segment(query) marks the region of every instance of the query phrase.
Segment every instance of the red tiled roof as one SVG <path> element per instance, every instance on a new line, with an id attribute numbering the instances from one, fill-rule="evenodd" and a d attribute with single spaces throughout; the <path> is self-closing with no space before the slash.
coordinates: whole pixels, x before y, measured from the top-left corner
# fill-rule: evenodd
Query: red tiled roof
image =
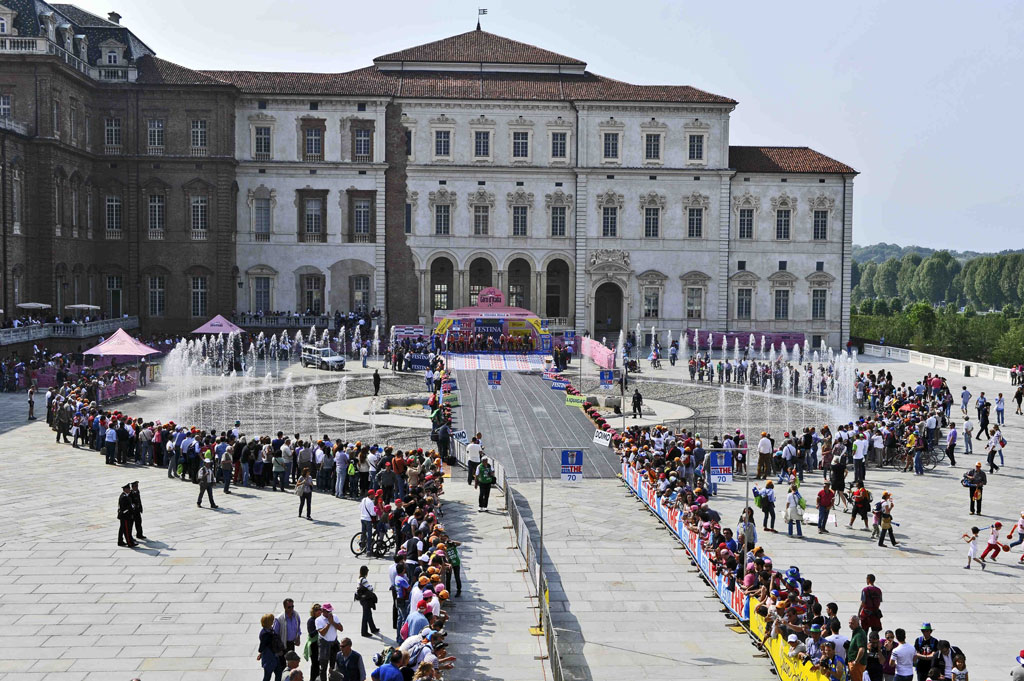
<path id="1" fill-rule="evenodd" d="M 137 82 L 145 84 L 188 85 L 228 85 L 223 81 L 203 72 L 192 70 L 174 63 L 149 55 L 144 55 L 137 60 L 138 73 Z"/>
<path id="2" fill-rule="evenodd" d="M 657 86 L 635 85 L 591 74 L 556 74 L 407 71 L 402 73 L 379 70 L 376 66 L 337 74 L 231 71 L 203 71 L 209 77 L 234 84 L 244 92 L 256 94 L 293 93 L 360 96 L 388 96 L 418 98 L 521 100 L 555 101 L 572 100 L 678 102 L 736 104 L 734 100 L 686 86 Z"/>
<path id="3" fill-rule="evenodd" d="M 396 92 L 399 81 L 398 77 L 380 72 L 376 67 L 369 67 L 344 73 L 261 72 L 253 71 L 222 71 L 206 70 L 201 73 L 218 80 L 233 84 L 244 92 L 256 94 L 300 94 L 347 95 L 374 95 L 391 96 Z"/>
<path id="4" fill-rule="evenodd" d="M 781 147 L 729 146 L 729 167 L 739 171 L 763 173 L 806 173 L 840 174 L 857 173 L 855 169 L 827 156 L 807 147 Z"/>
<path id="5" fill-rule="evenodd" d="M 525 64 L 555 64 L 585 66 L 585 62 L 534 46 L 480 30 L 476 30 L 398 51 L 375 58 L 374 62 L 418 61 L 425 62 Z"/>

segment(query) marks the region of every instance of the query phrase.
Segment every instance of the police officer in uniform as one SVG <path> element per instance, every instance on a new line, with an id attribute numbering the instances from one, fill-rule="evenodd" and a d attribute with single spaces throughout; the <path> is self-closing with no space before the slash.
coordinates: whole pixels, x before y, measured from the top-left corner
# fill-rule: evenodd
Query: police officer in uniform
<path id="1" fill-rule="evenodd" d="M 136 542 L 132 539 L 132 524 L 134 516 L 130 484 L 125 484 L 122 489 L 122 493 L 119 498 L 117 517 L 119 522 L 118 545 L 133 547 L 137 546 Z"/>
<path id="2" fill-rule="evenodd" d="M 143 533 L 141 518 L 143 510 L 139 488 L 139 482 L 134 480 L 131 484 L 131 489 L 130 494 L 133 507 L 133 517 L 136 537 L 139 539 L 147 539 Z"/>

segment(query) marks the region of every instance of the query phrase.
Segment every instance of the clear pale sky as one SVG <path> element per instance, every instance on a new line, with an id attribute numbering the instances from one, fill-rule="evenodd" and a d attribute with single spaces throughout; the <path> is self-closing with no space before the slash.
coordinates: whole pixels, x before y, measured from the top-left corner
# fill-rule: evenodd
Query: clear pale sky
<path id="1" fill-rule="evenodd" d="M 745 145 L 807 145 L 854 167 L 861 173 L 855 184 L 855 244 L 885 242 L 978 251 L 1024 248 L 1024 183 L 1021 178 L 1024 143 L 1020 130 L 1024 96 L 1024 3 L 1007 0 L 964 3 L 948 1 L 766 2 L 554 2 L 550 0 L 413 2 L 408 0 L 363 3 L 298 0 L 177 0 L 171 3 L 136 0 L 78 0 L 73 3 L 103 16 L 111 10 L 161 57 L 192 68 L 339 72 L 368 66 L 375 56 L 474 29 L 478 5 L 490 10 L 481 20 L 485 30 L 584 60 L 593 73 L 640 84 L 687 84 L 739 100 L 731 122 L 731 143 Z"/>

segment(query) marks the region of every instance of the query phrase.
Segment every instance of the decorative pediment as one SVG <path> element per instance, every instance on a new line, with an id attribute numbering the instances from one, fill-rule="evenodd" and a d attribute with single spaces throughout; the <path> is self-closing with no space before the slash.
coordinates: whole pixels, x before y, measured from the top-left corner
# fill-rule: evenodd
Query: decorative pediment
<path id="1" fill-rule="evenodd" d="M 810 200 L 809 204 L 809 208 L 811 211 L 820 210 L 824 210 L 830 213 L 834 211 L 836 201 L 833 197 L 829 197 L 822 193 L 818 196 Z"/>
<path id="2" fill-rule="evenodd" d="M 777 271 L 768 277 L 769 282 L 774 286 L 779 287 L 793 287 L 797 281 L 797 277 L 788 271 Z"/>
<path id="3" fill-rule="evenodd" d="M 814 271 L 805 278 L 811 286 L 824 287 L 829 286 L 836 281 L 836 278 L 831 274 L 821 271 Z"/>
<path id="4" fill-rule="evenodd" d="M 688 197 L 683 197 L 683 203 L 684 207 L 691 208 L 701 208 L 706 209 L 710 207 L 710 196 L 702 194 L 698 192 L 694 192 Z"/>
<path id="5" fill-rule="evenodd" d="M 455 120 L 442 113 L 440 116 L 430 119 L 430 123 L 434 125 L 455 125 Z"/>
<path id="6" fill-rule="evenodd" d="M 558 117 L 555 119 L 547 121 L 547 126 L 553 128 L 568 128 L 570 129 L 574 127 L 572 122 L 568 120 L 561 117 Z"/>
<path id="7" fill-rule="evenodd" d="M 253 123 L 271 123 L 276 122 L 276 118 L 269 114 L 265 113 L 261 111 L 258 111 L 248 116 L 248 120 Z"/>
<path id="8" fill-rule="evenodd" d="M 737 212 L 742 209 L 752 209 L 756 212 L 760 210 L 761 201 L 760 197 L 752 194 L 748 190 L 742 195 L 732 197 L 733 210 Z"/>
<path id="9" fill-rule="evenodd" d="M 210 183 L 200 178 L 194 178 L 183 185 L 183 189 L 188 193 L 212 193 L 214 186 Z"/>
<path id="10" fill-rule="evenodd" d="M 686 131 L 692 131 L 696 132 L 709 130 L 711 124 L 698 118 L 695 118 L 683 124 Z"/>
<path id="11" fill-rule="evenodd" d="M 599 127 L 604 128 L 616 128 L 616 129 L 624 127 L 624 123 L 612 117 L 608 119 L 599 123 Z"/>
<path id="12" fill-rule="evenodd" d="M 429 192 L 428 199 L 429 206 L 432 208 L 436 205 L 446 205 L 455 206 L 457 203 L 456 193 L 447 189 L 446 187 L 442 187 L 435 191 Z"/>
<path id="13" fill-rule="evenodd" d="M 152 177 L 142 184 L 142 187 L 149 192 L 161 192 L 165 193 L 170 189 L 170 185 L 158 177 Z"/>
<path id="14" fill-rule="evenodd" d="M 664 210 L 666 204 L 666 200 L 665 196 L 653 191 L 640 195 L 640 206 L 641 210 L 648 208 L 658 208 Z"/>
<path id="15" fill-rule="evenodd" d="M 605 192 L 596 195 L 598 208 L 601 209 L 607 207 L 616 207 L 621 209 L 624 205 L 624 196 L 609 189 Z"/>
<path id="16" fill-rule="evenodd" d="M 648 270 L 636 277 L 641 286 L 663 286 L 668 279 L 667 275 L 655 270 Z"/>
<path id="17" fill-rule="evenodd" d="M 416 125 L 417 121 L 409 116 L 405 113 L 402 113 L 400 121 L 403 126 L 412 126 Z"/>
<path id="18" fill-rule="evenodd" d="M 253 276 L 276 276 L 279 271 L 268 265 L 260 264 L 252 267 L 246 270 L 246 274 Z"/>
<path id="19" fill-rule="evenodd" d="M 648 131 L 662 131 L 668 128 L 667 124 L 652 117 L 651 119 L 640 124 L 641 129 Z"/>
<path id="20" fill-rule="evenodd" d="M 532 207 L 534 202 L 534 194 L 531 192 L 527 192 L 523 189 L 519 189 L 514 192 L 507 192 L 507 206 L 511 208 L 513 205 L 526 205 Z"/>
<path id="21" fill-rule="evenodd" d="M 412 205 L 414 211 L 415 210 L 418 202 L 418 191 L 412 191 L 407 193 L 406 199 L 408 203 Z"/>
<path id="22" fill-rule="evenodd" d="M 508 121 L 508 127 L 532 127 L 534 124 L 533 120 L 525 119 L 521 114 L 516 118 Z"/>
<path id="23" fill-rule="evenodd" d="M 698 286 L 705 287 L 711 282 L 711 276 L 701 271 L 692 270 L 684 274 L 679 277 L 683 284 L 687 286 Z"/>
<path id="24" fill-rule="evenodd" d="M 493 192 L 488 192 L 485 188 L 481 187 L 476 190 L 476 191 L 469 193 L 467 202 L 469 206 L 481 205 L 485 205 L 493 208 L 495 203 L 495 196 Z"/>
<path id="25" fill-rule="evenodd" d="M 787 209 L 795 214 L 797 206 L 797 197 L 788 196 L 784 191 L 781 195 L 771 198 L 771 205 L 773 212 L 782 209 Z"/>
<path id="26" fill-rule="evenodd" d="M 598 270 L 627 272 L 631 269 L 629 252 L 621 249 L 598 249 L 591 252 L 589 258 L 590 270 Z"/>
<path id="27" fill-rule="evenodd" d="M 573 195 L 564 193 L 561 189 L 557 189 L 552 193 L 545 195 L 545 207 L 549 209 L 553 206 L 557 206 L 572 207 L 573 203 Z"/>
<path id="28" fill-rule="evenodd" d="M 751 271 L 745 270 L 735 271 L 729 278 L 729 281 L 737 285 L 755 286 L 759 280 L 760 282 L 760 277 Z"/>
<path id="29" fill-rule="evenodd" d="M 276 189 L 268 188 L 262 184 L 258 187 L 249 189 L 247 194 L 250 202 L 254 199 L 269 199 L 272 203 L 276 203 Z"/>
<path id="30" fill-rule="evenodd" d="M 469 122 L 470 126 L 475 127 L 495 127 L 495 121 L 491 119 L 487 118 L 482 114 L 479 117 L 471 119 Z"/>

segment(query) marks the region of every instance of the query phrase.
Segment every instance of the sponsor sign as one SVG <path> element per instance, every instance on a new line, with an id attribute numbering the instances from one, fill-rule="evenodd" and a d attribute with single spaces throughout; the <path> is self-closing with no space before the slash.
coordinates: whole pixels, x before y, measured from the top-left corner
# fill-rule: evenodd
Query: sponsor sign
<path id="1" fill-rule="evenodd" d="M 408 359 L 412 368 L 424 370 L 429 366 L 429 356 L 426 354 L 415 353 L 406 356 Z"/>
<path id="2" fill-rule="evenodd" d="M 465 445 L 469 443 L 469 439 L 466 430 L 459 430 L 452 433 L 452 438 L 461 443 Z"/>
<path id="3" fill-rule="evenodd" d="M 552 371 L 546 371 L 542 373 L 542 380 L 552 381 L 557 379 L 557 373 Z"/>
<path id="4" fill-rule="evenodd" d="M 488 371 L 487 381 L 489 389 L 494 390 L 500 390 L 501 387 L 502 373 L 501 371 Z"/>
<path id="5" fill-rule="evenodd" d="M 564 482 L 575 482 L 582 481 L 583 477 L 583 450 L 562 450 L 561 455 L 561 480 Z"/>
<path id="6" fill-rule="evenodd" d="M 712 451 L 708 453 L 708 458 L 709 481 L 717 483 L 729 483 L 733 481 L 733 455 L 731 451 Z"/>
<path id="7" fill-rule="evenodd" d="M 550 385 L 551 390 L 565 390 L 570 384 L 570 382 L 561 380 L 554 380 Z"/>
<path id="8" fill-rule="evenodd" d="M 599 372 L 600 376 L 600 388 L 607 390 L 614 388 L 614 370 L 602 370 Z"/>
<path id="9" fill-rule="evenodd" d="M 566 406 L 575 407 L 582 407 L 585 399 L 582 395 L 571 395 L 567 394 L 565 398 L 565 402 Z"/>
<path id="10" fill-rule="evenodd" d="M 597 429 L 594 434 L 593 441 L 596 444 L 601 446 L 610 447 L 612 442 L 612 436 L 610 432 Z"/>

